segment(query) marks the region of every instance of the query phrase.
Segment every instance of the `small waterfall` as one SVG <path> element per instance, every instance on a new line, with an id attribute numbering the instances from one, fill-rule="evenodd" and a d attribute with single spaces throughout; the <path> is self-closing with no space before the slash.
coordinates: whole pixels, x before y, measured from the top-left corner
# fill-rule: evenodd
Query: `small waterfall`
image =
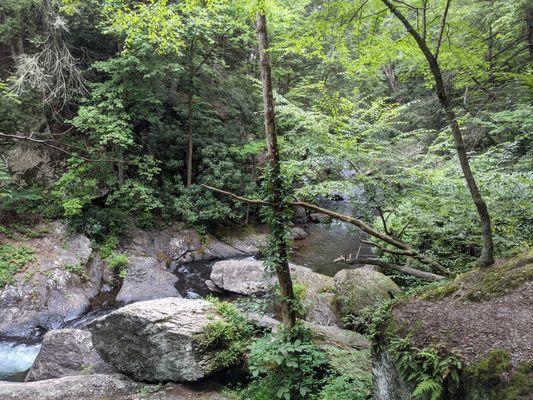
<path id="1" fill-rule="evenodd" d="M 373 351 L 372 358 L 372 371 L 374 386 L 374 400 L 407 400 L 411 398 L 411 392 L 396 370 L 393 361 L 387 351 L 382 348 L 379 352 Z"/>
<path id="2" fill-rule="evenodd" d="M 13 374 L 24 371 L 31 367 L 41 348 L 41 344 L 29 344 L 10 341 L 0 341 L 0 380 L 2 380 Z"/>

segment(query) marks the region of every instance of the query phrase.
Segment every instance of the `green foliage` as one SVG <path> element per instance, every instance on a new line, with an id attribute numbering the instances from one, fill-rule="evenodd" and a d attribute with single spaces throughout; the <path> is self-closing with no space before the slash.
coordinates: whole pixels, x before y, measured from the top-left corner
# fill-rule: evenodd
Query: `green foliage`
<path id="1" fill-rule="evenodd" d="M 329 381 L 320 392 L 318 399 L 323 400 L 367 400 L 371 398 L 371 382 L 366 381 L 355 380 L 347 376 L 337 376 Z"/>
<path id="2" fill-rule="evenodd" d="M 227 302 L 221 301 L 214 297 L 209 297 L 207 300 L 213 304 L 222 318 L 209 323 L 203 330 L 201 346 L 206 349 L 217 349 L 215 357 L 215 363 L 219 366 L 225 368 L 241 364 L 245 353 L 254 336 L 255 332 L 254 328 L 249 324 L 245 316 L 232 304 Z"/>
<path id="3" fill-rule="evenodd" d="M 14 275 L 22 270 L 30 263 L 36 260 L 35 256 L 33 254 L 33 250 L 25 246 L 15 246 L 8 244 L 2 244 L 0 247 L 0 288 L 2 288 L 6 285 L 10 284 L 14 282 Z"/>
<path id="4" fill-rule="evenodd" d="M 117 208 L 103 208 L 96 206 L 86 206 L 82 212 L 68 219 L 69 226 L 74 231 L 85 233 L 89 237 L 101 241 L 110 236 L 118 236 L 127 228 L 127 212 Z"/>
<path id="5" fill-rule="evenodd" d="M 77 275 L 84 279 L 88 278 L 87 277 L 86 271 L 84 266 L 78 262 L 76 263 L 68 263 L 64 265 L 64 269 L 69 272 Z"/>
<path id="6" fill-rule="evenodd" d="M 413 395 L 416 399 L 424 399 L 427 395 L 433 400 L 438 400 L 444 391 L 444 384 L 451 391 L 457 390 L 459 383 L 459 372 L 461 368 L 461 363 L 459 358 L 453 355 L 445 356 L 439 355 L 435 350 L 430 348 L 420 349 L 414 348 L 407 338 L 393 337 L 388 341 L 388 348 L 395 362 L 395 365 L 399 373 L 406 381 L 414 386 Z"/>
<path id="7" fill-rule="evenodd" d="M 293 399 L 308 399 L 322 387 L 327 368 L 327 361 L 324 354 L 311 341 L 311 335 L 308 329 L 302 325 L 296 325 L 293 329 L 282 328 L 275 334 L 268 335 L 252 343 L 249 358 L 249 370 L 253 377 L 258 379 L 261 383 L 252 384 L 244 398 L 261 399 L 269 392 L 271 397 L 288 400 Z M 257 390 L 258 396 L 254 395 Z"/>

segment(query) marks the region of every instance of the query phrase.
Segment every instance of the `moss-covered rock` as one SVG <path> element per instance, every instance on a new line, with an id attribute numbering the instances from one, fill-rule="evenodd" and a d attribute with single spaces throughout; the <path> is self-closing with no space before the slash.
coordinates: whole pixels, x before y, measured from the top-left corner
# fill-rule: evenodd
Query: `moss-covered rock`
<path id="1" fill-rule="evenodd" d="M 339 271 L 334 278 L 335 291 L 341 318 L 345 319 L 351 316 L 357 316 L 366 308 L 370 306 L 374 306 L 389 300 L 393 294 L 399 291 L 398 286 L 388 277 L 378 272 L 368 268 L 359 268 L 357 269 L 348 269 Z"/>
<path id="2" fill-rule="evenodd" d="M 530 399 L 533 394 L 533 361 L 520 363 L 516 368 L 512 367 L 510 354 L 506 351 L 501 349 L 495 349 L 489 353 L 487 357 L 477 362 L 467 366 L 465 369 L 463 386 L 462 391 L 465 395 L 465 400 L 476 400 L 480 399 L 497 400 L 522 400 Z"/>
<path id="3" fill-rule="evenodd" d="M 533 334 L 531 330 L 533 318 L 529 305 L 533 296 L 533 253 L 529 251 L 511 259 L 499 262 L 494 267 L 477 269 L 461 275 L 451 282 L 431 286 L 422 293 L 396 302 L 387 313 L 382 313 L 374 329 L 374 376 L 381 376 L 380 387 L 376 387 L 376 400 L 398 400 L 436 398 L 440 400 L 521 400 L 530 399 L 533 392 Z M 409 389 L 409 393 L 393 390 L 399 381 Z"/>

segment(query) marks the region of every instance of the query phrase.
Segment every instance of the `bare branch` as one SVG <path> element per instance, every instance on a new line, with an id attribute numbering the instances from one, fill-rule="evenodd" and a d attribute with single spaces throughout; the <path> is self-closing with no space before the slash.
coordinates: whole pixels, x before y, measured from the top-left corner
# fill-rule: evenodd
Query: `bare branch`
<path id="1" fill-rule="evenodd" d="M 381 267 L 385 269 L 397 271 L 406 274 L 420 278 L 425 280 L 434 281 L 440 281 L 446 278 L 443 276 L 405 266 L 389 263 L 376 259 L 363 258 L 355 259 L 344 257 L 346 256 L 342 256 L 334 260 L 334 262 L 343 262 L 349 264 L 362 264 L 375 265 Z"/>
<path id="2" fill-rule="evenodd" d="M 38 139 L 34 138 L 31 136 L 26 136 L 6 134 L 0 132 L 0 138 L 10 139 L 22 141 L 27 141 L 43 145 L 67 155 L 77 157 L 89 162 L 124 162 L 123 160 L 113 159 L 94 159 L 85 157 L 77 153 L 72 152 L 64 149 L 53 143 L 56 143 L 80 150 L 84 150 L 71 145 L 60 143 L 52 140 Z"/>
<path id="3" fill-rule="evenodd" d="M 335 219 L 347 222 L 356 226 L 367 234 L 385 242 L 408 253 L 412 257 L 423 263 L 428 265 L 433 269 L 448 276 L 449 273 L 445 267 L 435 260 L 420 253 L 415 250 L 408 244 L 393 238 L 372 228 L 359 219 L 323 208 L 316 205 L 298 200 L 298 201 L 287 202 L 288 205 L 295 206 L 301 206 L 329 216 Z M 252 204 L 273 206 L 274 204 L 266 201 L 246 198 L 237 195 L 231 192 L 211 187 L 204 184 L 202 186 L 207 189 L 230 197 L 236 200 Z"/>
<path id="4" fill-rule="evenodd" d="M 380 244 L 365 240 L 360 239 L 360 242 L 371 246 L 376 247 L 383 251 L 384 252 L 395 255 L 406 256 L 412 256 L 413 254 L 412 252 L 398 251 L 391 250 L 384 246 Z"/>
<path id="5" fill-rule="evenodd" d="M 444 30 L 446 25 L 446 21 L 451 1 L 452 0 L 447 0 L 444 12 L 443 13 L 440 25 L 440 28 L 438 37 L 434 56 L 435 60 L 439 59 L 438 58 L 440 48 L 442 41 Z"/>
<path id="6" fill-rule="evenodd" d="M 258 205 L 271 206 L 275 204 L 266 201 L 255 199 L 251 199 L 240 196 L 237 195 L 231 192 L 212 187 L 205 184 L 201 184 L 201 186 L 211 191 L 221 194 L 225 195 L 239 201 L 251 204 L 256 204 Z"/>

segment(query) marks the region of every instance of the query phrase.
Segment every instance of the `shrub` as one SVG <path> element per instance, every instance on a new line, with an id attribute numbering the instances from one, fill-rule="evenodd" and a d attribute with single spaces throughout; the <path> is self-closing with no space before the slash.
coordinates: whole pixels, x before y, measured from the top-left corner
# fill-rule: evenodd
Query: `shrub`
<path id="1" fill-rule="evenodd" d="M 215 360 L 216 364 L 222 367 L 228 367 L 240 364 L 243 360 L 243 357 L 254 336 L 255 330 L 248 322 L 245 316 L 240 313 L 236 306 L 230 303 L 221 301 L 213 296 L 206 299 L 213 303 L 218 312 L 224 318 L 209 323 L 204 330 L 203 337 L 201 344 L 204 349 L 217 349 Z"/>
<path id="2" fill-rule="evenodd" d="M 312 393 L 317 393 L 323 385 L 328 374 L 328 363 L 324 353 L 311 341 L 311 331 L 303 325 L 298 324 L 291 329 L 281 327 L 277 333 L 267 335 L 251 344 L 249 359 L 249 370 L 254 378 L 258 378 L 261 383 L 255 381 L 243 392 L 247 397 L 240 398 L 260 399 L 264 398 L 292 400 L 310 398 Z M 268 393 L 270 397 L 265 397 Z"/>
<path id="3" fill-rule="evenodd" d="M 35 259 L 33 252 L 30 248 L 23 246 L 18 247 L 7 244 L 0 246 L 0 288 L 4 287 L 5 285 L 13 283 L 15 274 L 20 271 L 29 263 L 36 260 Z"/>

